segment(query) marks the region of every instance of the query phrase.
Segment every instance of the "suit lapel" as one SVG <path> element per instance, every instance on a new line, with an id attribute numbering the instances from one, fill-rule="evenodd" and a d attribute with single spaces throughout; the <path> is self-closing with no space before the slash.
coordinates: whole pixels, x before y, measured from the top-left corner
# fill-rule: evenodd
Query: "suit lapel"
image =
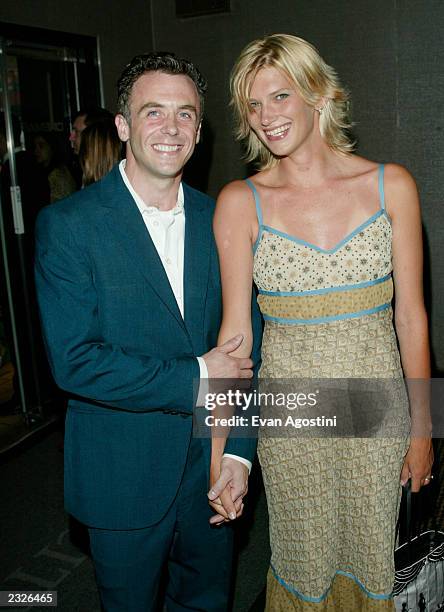
<path id="1" fill-rule="evenodd" d="M 122 180 L 117 165 L 103 182 L 102 188 L 103 205 L 106 209 L 106 222 L 109 228 L 133 261 L 134 265 L 150 284 L 153 289 L 185 331 L 184 323 L 162 263 L 140 213 L 131 195 Z"/>
<path id="2" fill-rule="evenodd" d="M 185 208 L 185 241 L 184 264 L 184 307 L 185 325 L 193 341 L 194 348 L 197 352 L 201 343 L 209 268 L 212 236 L 211 211 L 205 199 L 184 184 Z"/>

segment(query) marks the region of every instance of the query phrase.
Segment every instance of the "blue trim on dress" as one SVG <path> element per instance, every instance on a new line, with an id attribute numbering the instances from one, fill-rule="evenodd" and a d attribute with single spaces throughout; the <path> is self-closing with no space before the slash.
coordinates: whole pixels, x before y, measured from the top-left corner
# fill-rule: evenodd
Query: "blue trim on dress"
<path id="1" fill-rule="evenodd" d="M 385 203 L 384 182 L 384 164 L 380 164 L 379 166 L 378 175 L 378 185 L 379 189 L 380 205 L 382 210 L 385 211 Z"/>
<path id="2" fill-rule="evenodd" d="M 351 318 L 355 318 L 376 313 L 388 309 L 391 305 L 391 303 L 386 303 L 373 308 L 353 313 L 346 313 L 338 315 L 334 315 L 329 317 L 323 317 L 311 319 L 286 319 L 263 314 L 264 320 L 283 324 L 294 325 L 300 324 L 307 325 L 332 322 Z"/>
<path id="3" fill-rule="evenodd" d="M 345 576 L 352 579 L 367 596 L 376 600 L 388 600 L 393 598 L 393 594 L 391 593 L 387 595 L 383 594 L 376 594 L 368 590 L 358 578 L 351 573 L 341 570 L 337 570 L 334 575 L 330 585 L 323 595 L 319 597 L 312 597 L 303 595 L 302 593 L 284 581 L 276 572 L 276 571 L 270 563 L 270 567 L 275 578 L 281 586 L 291 593 L 304 601 L 314 603 L 319 603 L 326 599 L 332 587 L 333 579 L 337 574 Z"/>
<path id="4" fill-rule="evenodd" d="M 274 291 L 270 291 L 259 289 L 258 292 L 260 295 L 288 297 L 297 296 L 320 295 L 332 292 L 345 291 L 363 288 L 379 284 L 386 281 L 391 277 L 391 272 L 385 276 L 378 279 L 355 284 L 310 290 L 300 291 L 290 291 L 284 292 Z"/>
<path id="5" fill-rule="evenodd" d="M 266 225 L 262 225 L 263 229 L 280 236 L 286 238 L 320 252 L 322 253 L 329 254 L 336 252 L 338 250 L 360 232 L 373 223 L 379 217 L 384 214 L 384 210 L 379 210 L 373 215 L 360 225 L 333 247 L 329 249 L 325 249 L 295 236 L 276 229 Z"/>
<path id="6" fill-rule="evenodd" d="M 246 184 L 249 186 L 253 193 L 258 221 L 259 227 L 258 235 L 256 240 L 253 246 L 253 254 L 255 254 L 258 247 L 262 235 L 263 221 L 259 195 L 253 183 L 250 179 L 245 179 Z"/>
<path id="7" fill-rule="evenodd" d="M 384 180 L 384 174 L 385 164 L 380 164 L 378 174 L 378 183 L 380 202 L 381 209 L 391 225 L 391 219 L 386 209 L 385 199 Z"/>

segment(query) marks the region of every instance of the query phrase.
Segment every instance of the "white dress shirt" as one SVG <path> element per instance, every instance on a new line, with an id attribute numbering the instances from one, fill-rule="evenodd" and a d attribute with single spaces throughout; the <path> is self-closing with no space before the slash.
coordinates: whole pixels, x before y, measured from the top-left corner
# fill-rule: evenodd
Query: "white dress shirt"
<path id="1" fill-rule="evenodd" d="M 132 196 L 141 214 L 148 232 L 153 242 L 166 273 L 182 317 L 184 317 L 184 297 L 183 282 L 184 260 L 185 218 L 184 205 L 184 196 L 182 183 L 180 183 L 176 204 L 174 208 L 166 211 L 160 210 L 154 206 L 147 206 L 131 185 L 125 171 L 126 160 L 122 160 L 118 166 L 124 183 Z M 201 379 L 208 379 L 208 371 L 205 361 L 202 357 L 197 357 L 199 365 Z M 245 458 L 226 453 L 224 456 L 233 458 L 241 462 L 251 470 L 252 464 Z M 199 399 L 202 395 L 199 388 Z"/>

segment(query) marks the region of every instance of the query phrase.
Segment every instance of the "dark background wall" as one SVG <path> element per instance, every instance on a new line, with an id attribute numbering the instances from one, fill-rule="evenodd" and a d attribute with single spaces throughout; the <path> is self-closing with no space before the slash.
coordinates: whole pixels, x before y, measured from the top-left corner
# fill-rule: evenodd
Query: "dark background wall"
<path id="1" fill-rule="evenodd" d="M 0 21 L 90 36 L 98 36 L 100 44 L 105 103 L 110 109 L 114 110 L 116 81 L 124 65 L 133 55 L 152 49 L 152 39 L 149 0 L 130 0 L 126 3 L 122 1 L 113 0 L 0 0 Z"/>
<path id="2" fill-rule="evenodd" d="M 115 102 L 114 85 L 123 64 L 138 52 L 151 49 L 172 50 L 195 61 L 208 78 L 209 88 L 204 138 L 199 159 L 208 167 L 193 178 L 215 196 L 223 184 L 234 178 L 246 176 L 240 148 L 232 139 L 231 113 L 227 110 L 229 72 L 240 50 L 251 40 L 267 33 L 284 32 L 296 34 L 315 44 L 328 63 L 334 66 L 352 95 L 353 118 L 359 143 L 358 153 L 380 161 L 395 161 L 406 165 L 416 177 L 422 198 L 426 246 L 426 295 L 428 302 L 436 367 L 444 372 L 444 324 L 441 306 L 444 294 L 444 271 L 441 265 L 441 249 L 444 242 L 444 223 L 442 208 L 444 147 L 442 141 L 444 110 L 441 98 L 444 87 L 444 48 L 441 41 L 444 28 L 444 2 L 436 0 L 232 0 L 232 13 L 187 19 L 176 19 L 174 0 L 89 0 L 41 0 L 37 2 L 30 0 L 2 0 L 0 19 L 23 24 L 100 36 L 106 104 L 113 110 Z"/>

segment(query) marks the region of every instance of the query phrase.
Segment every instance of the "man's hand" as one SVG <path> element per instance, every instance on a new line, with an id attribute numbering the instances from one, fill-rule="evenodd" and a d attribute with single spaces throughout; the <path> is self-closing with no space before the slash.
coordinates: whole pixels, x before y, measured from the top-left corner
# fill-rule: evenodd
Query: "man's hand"
<path id="1" fill-rule="evenodd" d="M 251 359 L 234 357 L 229 355 L 239 347 L 243 340 L 243 336 L 239 334 L 226 342 L 222 345 L 213 349 L 202 356 L 205 361 L 208 371 L 208 377 L 216 379 L 223 378 L 229 378 L 233 379 L 244 378 L 252 378 L 253 374 L 252 369 L 253 363 Z"/>
<path id="2" fill-rule="evenodd" d="M 220 466 L 220 474 L 217 480 L 212 486 L 208 494 L 211 506 L 216 510 L 217 514 L 210 518 L 210 524 L 219 524 L 226 520 L 233 520 L 241 516 L 243 509 L 243 498 L 246 494 L 248 490 L 248 468 L 241 462 L 229 457 L 223 457 Z"/>

